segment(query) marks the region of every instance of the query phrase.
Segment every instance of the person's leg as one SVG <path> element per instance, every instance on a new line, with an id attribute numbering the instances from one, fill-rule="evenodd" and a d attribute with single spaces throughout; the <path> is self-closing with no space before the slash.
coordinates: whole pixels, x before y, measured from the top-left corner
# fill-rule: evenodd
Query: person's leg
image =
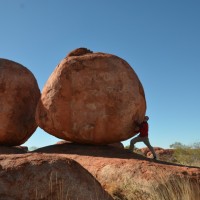
<path id="1" fill-rule="evenodd" d="M 134 150 L 134 144 L 138 142 L 141 142 L 142 141 L 141 137 L 137 136 L 138 137 L 133 138 L 130 142 L 129 150 L 132 151 Z"/>
<path id="2" fill-rule="evenodd" d="M 157 157 L 153 147 L 151 145 L 149 141 L 149 138 L 147 137 L 146 136 L 143 140 L 143 141 L 145 144 L 149 149 L 152 153 L 155 159 Z"/>

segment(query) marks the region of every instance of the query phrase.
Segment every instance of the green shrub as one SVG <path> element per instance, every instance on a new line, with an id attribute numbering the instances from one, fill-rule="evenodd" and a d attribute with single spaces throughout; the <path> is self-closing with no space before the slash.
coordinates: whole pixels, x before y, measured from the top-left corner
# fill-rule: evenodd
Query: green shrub
<path id="1" fill-rule="evenodd" d="M 199 166 L 200 168 L 200 142 L 195 143 L 189 146 L 181 144 L 182 143 L 177 142 L 169 146 L 172 148 L 174 148 L 174 158 L 178 161 L 176 162 L 184 165 L 195 166 Z"/>

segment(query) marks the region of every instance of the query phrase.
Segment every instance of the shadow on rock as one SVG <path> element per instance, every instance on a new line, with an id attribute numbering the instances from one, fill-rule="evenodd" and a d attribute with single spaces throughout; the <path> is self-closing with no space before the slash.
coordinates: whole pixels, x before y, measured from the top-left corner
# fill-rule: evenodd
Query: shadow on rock
<path id="1" fill-rule="evenodd" d="M 0 146 L 0 154 L 23 154 L 28 152 L 28 147 L 22 146 L 11 146 L 13 147 L 5 146 Z"/>
<path id="2" fill-rule="evenodd" d="M 156 160 L 149 158 L 133 152 L 133 153 L 126 149 L 117 148 L 113 146 L 107 145 L 94 145 L 80 144 L 67 142 L 65 143 L 60 143 L 40 148 L 32 152 L 42 153 L 53 154 L 63 154 L 75 156 L 76 155 L 94 157 L 112 158 L 125 159 L 134 159 L 142 161 L 146 161 L 153 162 L 161 164 L 166 165 L 183 166 L 181 165 L 164 161 Z M 194 168 L 190 166 L 186 167 L 192 168 Z"/>

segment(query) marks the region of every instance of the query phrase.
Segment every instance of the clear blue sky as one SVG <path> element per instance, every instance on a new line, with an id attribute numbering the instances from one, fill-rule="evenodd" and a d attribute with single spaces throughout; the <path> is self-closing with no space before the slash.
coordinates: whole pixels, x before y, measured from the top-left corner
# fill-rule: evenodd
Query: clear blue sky
<path id="1" fill-rule="evenodd" d="M 200 0 L 194 0 L 87 0 L 0 0 L 0 57 L 9 59 L 20 63 L 30 69 L 35 76 L 41 90 L 58 63 L 62 60 L 69 51 L 79 47 L 86 47 L 94 51 L 112 53 L 124 59 L 132 66 L 139 77 L 145 90 L 147 105 L 147 113 L 150 117 L 150 138 L 153 146 L 158 146 L 166 148 L 171 144 L 177 141 L 187 144 L 200 141 L 200 78 Z M 38 128 L 34 134 L 24 145 L 41 147 L 42 146 L 53 144 L 59 140 L 49 135 Z M 129 141 L 123 142 L 126 146 Z M 138 147 L 145 146 L 139 143 Z"/>

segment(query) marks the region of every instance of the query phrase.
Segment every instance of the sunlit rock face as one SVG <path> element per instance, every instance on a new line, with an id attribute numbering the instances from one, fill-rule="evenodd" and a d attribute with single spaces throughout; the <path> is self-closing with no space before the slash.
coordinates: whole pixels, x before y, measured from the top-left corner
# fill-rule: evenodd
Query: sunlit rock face
<path id="1" fill-rule="evenodd" d="M 146 109 L 146 104 L 144 92 L 142 85 L 137 75 L 127 62 L 117 56 L 105 53 L 96 53 L 84 48 L 79 48 L 69 53 L 67 57 L 60 62 L 48 80 L 43 89 L 41 97 L 37 108 L 36 119 L 39 126 L 47 132 L 59 138 L 69 141 L 88 144 L 106 144 L 118 142 L 129 138 L 135 135 L 136 129 L 134 121 L 142 122 Z"/>
<path id="2" fill-rule="evenodd" d="M 37 104 L 40 97 L 40 91 L 36 80 L 33 74 L 25 67 L 15 62 L 8 60 L 4 59 L 0 59 L 0 145 L 16 146 L 22 144 L 32 135 L 35 130 L 37 126 L 35 119 L 35 113 Z"/>

